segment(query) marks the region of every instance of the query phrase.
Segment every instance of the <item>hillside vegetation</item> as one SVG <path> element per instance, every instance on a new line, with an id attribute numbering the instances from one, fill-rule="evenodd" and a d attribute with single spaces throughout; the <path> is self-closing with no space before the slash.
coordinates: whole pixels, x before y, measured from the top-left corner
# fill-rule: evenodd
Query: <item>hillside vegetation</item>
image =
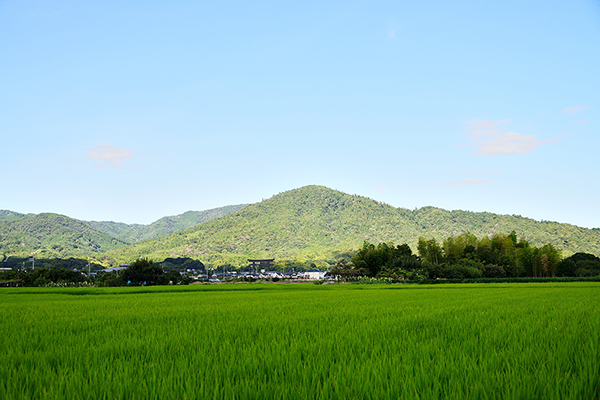
<path id="1" fill-rule="evenodd" d="M 15 212 L 8 210 L 0 210 L 0 221 L 13 221 L 28 216 L 25 214 L 23 214 Z"/>
<path id="2" fill-rule="evenodd" d="M 37 257 L 50 258 L 85 257 L 93 253 L 104 252 L 128 244 L 123 241 L 93 229 L 81 221 L 62 215 L 50 213 L 44 213 L 35 215 L 31 214 L 27 215 L 15 213 L 9 215 L 7 211 L 0 220 L 0 256 L 23 255 L 29 255 L 34 251 Z"/>
<path id="3" fill-rule="evenodd" d="M 442 239 L 469 231 L 478 237 L 499 233 L 515 231 L 517 235 L 536 245 L 552 244 L 567 254 L 582 252 L 600 254 L 600 230 L 583 228 L 572 225 L 545 221 L 541 222 L 517 216 L 461 211 L 449 211 L 433 207 L 425 207 L 414 211 L 398 208 L 360 196 L 347 194 L 320 186 L 307 186 L 298 189 L 287 191 L 228 215 L 164 237 L 113 250 L 103 255 L 105 261 L 119 262 L 146 256 L 159 261 L 167 257 L 190 257 L 210 262 L 244 265 L 247 258 L 276 258 L 280 260 L 305 260 L 332 265 L 341 257 L 348 257 L 350 253 L 360 248 L 365 240 L 374 243 L 382 242 L 407 243 L 415 250 L 419 237 Z"/>
<path id="4" fill-rule="evenodd" d="M 164 217 L 148 225 L 119 223 L 115 222 L 80 221 L 66 216 L 52 213 L 32 214 L 23 214 L 7 210 L 0 210 L 0 261 L 5 260 L 9 257 L 29 257 L 34 251 L 38 258 L 53 258 L 86 257 L 94 253 L 104 252 L 119 247 L 126 246 L 130 243 L 159 237 L 220 217 L 239 210 L 247 206 L 242 204 L 229 206 L 203 211 L 189 211 L 180 215 Z"/>
<path id="5" fill-rule="evenodd" d="M 314 264 L 325 267 L 336 264 L 341 258 L 349 259 L 365 242 L 407 244 L 415 251 L 419 237 L 441 240 L 469 232 L 480 238 L 500 233 L 507 234 L 514 230 L 518 236 L 537 246 L 552 244 L 566 256 L 581 252 L 600 255 L 600 229 L 588 229 L 568 224 L 535 220 L 513 215 L 500 215 L 487 212 L 451 211 L 430 207 L 413 210 L 398 208 L 360 196 L 347 194 L 320 186 L 308 186 L 278 194 L 256 204 L 231 206 L 200 212 L 188 212 L 178 216 L 163 218 L 150 225 L 130 225 L 112 222 L 86 222 L 55 214 L 21 214 L 10 211 L 0 211 L 0 257 L 28 256 L 35 251 L 38 257 L 54 258 L 83 257 L 95 254 L 96 261 L 103 265 L 130 262 L 139 257 L 148 257 L 159 262 L 166 258 L 187 257 L 211 264 L 245 265 L 247 258 L 276 258 L 277 262 Z"/>
<path id="6" fill-rule="evenodd" d="M 202 211 L 188 211 L 179 215 L 164 217 L 148 225 L 136 224 L 130 224 L 108 221 L 84 221 L 91 227 L 99 231 L 115 237 L 129 243 L 134 243 L 164 236 L 226 215 L 240 210 L 248 205 L 246 204 L 233 205 Z"/>

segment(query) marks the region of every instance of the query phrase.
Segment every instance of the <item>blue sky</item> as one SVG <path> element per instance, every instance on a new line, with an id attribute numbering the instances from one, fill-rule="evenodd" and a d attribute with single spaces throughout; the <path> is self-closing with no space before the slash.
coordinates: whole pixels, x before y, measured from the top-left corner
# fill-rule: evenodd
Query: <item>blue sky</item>
<path id="1" fill-rule="evenodd" d="M 4 1 L 0 2 L 0 86 L 1 173 L 0 208 L 25 213 L 54 212 L 85 220 L 110 220 L 131 223 L 149 223 L 161 217 L 233 204 L 256 202 L 287 190 L 315 183 L 410 209 L 426 206 L 510 214 L 600 228 L 600 161 L 600 0 L 551 1 L 313 1 L 295 2 L 159 1 Z"/>

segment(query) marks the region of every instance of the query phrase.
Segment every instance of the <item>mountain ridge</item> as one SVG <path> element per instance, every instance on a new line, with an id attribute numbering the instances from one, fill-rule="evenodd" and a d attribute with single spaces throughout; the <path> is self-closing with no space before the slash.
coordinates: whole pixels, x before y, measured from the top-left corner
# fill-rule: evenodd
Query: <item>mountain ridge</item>
<path id="1" fill-rule="evenodd" d="M 155 224 L 166 229 L 173 229 L 179 220 L 191 221 L 198 216 L 197 212 L 187 212 L 178 216 L 164 217 L 148 225 L 72 220 L 81 230 L 83 225 L 93 231 L 109 236 L 90 240 L 79 238 L 80 244 L 51 243 L 46 241 L 45 245 L 56 250 L 47 252 L 64 257 L 95 253 L 94 257 L 105 265 L 131 261 L 137 257 L 149 257 L 158 261 L 171 257 L 191 257 L 205 262 L 244 263 L 247 258 L 310 259 L 331 263 L 359 248 L 365 240 L 374 243 L 384 242 L 407 243 L 415 250 L 418 237 L 442 239 L 469 231 L 479 237 L 515 230 L 518 236 L 538 245 L 551 243 L 566 254 L 580 252 L 600 255 L 600 229 L 590 229 L 564 223 L 536 220 L 520 216 L 458 210 L 449 210 L 428 206 L 413 210 L 393 206 L 362 196 L 348 194 L 322 186 L 310 185 L 280 193 L 260 202 L 248 205 L 228 206 L 204 211 L 227 210 L 226 214 L 162 236 L 127 245 L 125 241 L 98 230 L 98 224 L 105 224 L 104 229 L 124 232 Z M 0 254 L 25 254 L 28 246 L 39 246 L 43 244 L 39 231 L 35 239 L 25 240 L 30 232 L 21 232 L 13 236 L 7 235 L 6 225 L 35 218 L 36 214 L 22 214 L 0 209 Z M 64 233 L 61 237 L 71 240 L 73 235 Z M 104 245 L 91 244 L 95 239 Z"/>
<path id="2" fill-rule="evenodd" d="M 94 253 L 106 251 L 128 244 L 118 239 L 95 230 L 83 222 L 64 215 L 52 213 L 42 213 L 38 214 L 20 214 L 0 219 L 0 252 L 4 257 L 28 255 L 35 252 L 37 256 L 47 258 L 84 257 Z"/>
<path id="3" fill-rule="evenodd" d="M 157 259 L 168 257 L 190 257 L 212 262 L 221 259 L 242 264 L 246 257 L 290 259 L 294 258 L 313 259 L 335 262 L 336 256 L 359 248 L 365 240 L 373 243 L 382 242 L 407 243 L 415 250 L 418 237 L 433 237 L 439 240 L 448 236 L 455 236 L 468 231 L 480 237 L 497 233 L 509 233 L 514 229 L 518 236 L 540 245 L 551 243 L 568 253 L 583 252 L 600 253 L 600 231 L 555 222 L 539 221 L 515 215 L 503 215 L 486 212 L 480 213 L 458 210 L 450 211 L 434 207 L 426 207 L 413 211 L 403 208 L 398 208 L 361 196 L 348 194 L 320 186 L 311 185 L 281 193 L 261 202 L 250 205 L 239 211 L 226 216 L 167 236 L 108 252 L 107 256 L 116 260 L 129 257 L 147 256 Z"/>
<path id="4" fill-rule="evenodd" d="M 141 224 L 127 224 L 119 222 L 107 221 L 83 221 L 93 228 L 100 231 L 116 237 L 129 243 L 134 243 L 156 238 L 206 222 L 212 219 L 218 218 L 246 207 L 249 204 L 237 204 L 210 209 L 202 211 L 187 211 L 182 214 L 163 217 L 147 225 Z"/>
<path id="5" fill-rule="evenodd" d="M 227 214 L 238 210 L 246 206 L 242 204 L 222 207 L 203 211 L 188 211 L 180 215 L 164 217 L 149 225 L 116 223 L 112 222 L 81 221 L 64 215 L 53 213 L 24 214 L 8 210 L 0 210 L 0 254 L 5 258 L 11 256 L 28 256 L 35 252 L 37 257 L 54 258 L 87 257 L 95 253 L 103 252 L 131 244 L 130 239 L 147 240 L 147 238 L 159 237 Z"/>

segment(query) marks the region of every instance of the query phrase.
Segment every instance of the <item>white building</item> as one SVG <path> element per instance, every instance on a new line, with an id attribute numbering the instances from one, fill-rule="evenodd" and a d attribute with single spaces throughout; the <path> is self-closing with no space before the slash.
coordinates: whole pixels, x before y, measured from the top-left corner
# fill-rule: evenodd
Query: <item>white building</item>
<path id="1" fill-rule="evenodd" d="M 325 278 L 325 272 L 316 269 L 312 269 L 299 274 L 300 276 L 302 273 L 302 277 L 303 279 L 312 280 L 321 280 Z"/>

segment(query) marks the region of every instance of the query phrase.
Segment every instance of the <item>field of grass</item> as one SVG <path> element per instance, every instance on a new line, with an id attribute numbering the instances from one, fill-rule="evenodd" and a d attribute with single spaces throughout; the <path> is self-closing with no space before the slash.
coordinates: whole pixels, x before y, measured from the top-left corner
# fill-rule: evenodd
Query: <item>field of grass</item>
<path id="1" fill-rule="evenodd" d="M 437 398 L 486 399 L 598 399 L 600 395 L 600 283 L 533 283 L 529 284 L 409 285 L 354 285 L 268 284 L 117 288 L 4 288 L 0 290 L 0 355 L 0 399 L 205 399 L 210 398 L 291 399 L 396 399 Z"/>

